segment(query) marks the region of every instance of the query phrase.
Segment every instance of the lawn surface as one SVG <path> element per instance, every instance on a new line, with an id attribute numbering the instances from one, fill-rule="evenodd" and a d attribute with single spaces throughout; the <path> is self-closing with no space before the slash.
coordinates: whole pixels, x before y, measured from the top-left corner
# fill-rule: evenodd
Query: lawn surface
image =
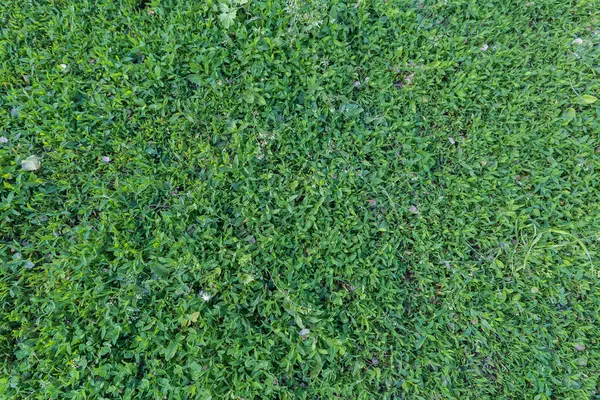
<path id="1" fill-rule="evenodd" d="M 600 100 L 600 3 L 596 1 L 410 1 L 339 0 L 78 1 L 4 0 L 0 12 L 0 399 L 166 399 L 591 399 L 600 394 Z"/>

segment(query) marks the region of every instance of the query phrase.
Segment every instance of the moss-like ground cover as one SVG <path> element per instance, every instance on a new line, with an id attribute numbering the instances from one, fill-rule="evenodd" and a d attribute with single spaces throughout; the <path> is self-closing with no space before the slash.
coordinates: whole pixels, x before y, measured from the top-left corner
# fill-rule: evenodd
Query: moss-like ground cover
<path id="1" fill-rule="evenodd" d="M 13 399 L 584 399 L 597 398 L 600 391 L 600 272 L 599 262 L 600 190 L 600 3 L 596 1 L 333 0 L 81 1 L 4 0 L 0 6 L 0 398 Z"/>

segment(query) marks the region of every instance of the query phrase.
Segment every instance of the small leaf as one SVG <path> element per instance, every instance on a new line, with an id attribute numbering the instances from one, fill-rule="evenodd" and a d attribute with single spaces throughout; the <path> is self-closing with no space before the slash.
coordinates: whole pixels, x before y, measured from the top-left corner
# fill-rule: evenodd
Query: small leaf
<path id="1" fill-rule="evenodd" d="M 254 281 L 254 277 L 252 275 L 248 274 L 242 274 L 240 278 L 240 281 L 244 284 L 248 284 Z"/>
<path id="2" fill-rule="evenodd" d="M 34 171 L 39 169 L 41 165 L 40 158 L 37 156 L 33 155 L 28 157 L 24 160 L 22 160 L 21 165 L 22 169 L 26 171 Z"/>
<path id="3" fill-rule="evenodd" d="M 231 9 L 233 10 L 229 10 L 229 12 L 224 12 L 220 14 L 219 15 L 219 19 L 222 25 L 225 29 L 228 29 L 233 24 L 236 17 L 236 9 Z"/>
<path id="4" fill-rule="evenodd" d="M 591 95 L 586 94 L 581 96 L 581 102 L 584 104 L 591 104 L 596 102 L 597 100 L 597 98 L 596 97 Z"/>
<path id="5" fill-rule="evenodd" d="M 245 92 L 242 96 L 245 102 L 250 104 L 254 103 L 254 98 L 253 94 L 249 92 Z"/>
<path id="6" fill-rule="evenodd" d="M 199 73 L 202 69 L 202 68 L 199 63 L 194 62 L 190 62 L 189 64 L 190 70 L 193 74 L 195 74 Z"/>
<path id="7" fill-rule="evenodd" d="M 200 313 L 199 312 L 195 312 L 188 315 L 189 320 L 194 323 L 197 322 L 198 318 Z"/>
<path id="8" fill-rule="evenodd" d="M 364 110 L 362 107 L 356 104 L 349 103 L 345 103 L 340 107 L 340 111 L 349 117 L 355 117 L 361 114 Z"/>
<path id="9" fill-rule="evenodd" d="M 175 354 L 178 348 L 178 342 L 176 341 L 172 341 L 167 348 L 165 354 L 165 358 L 167 361 L 171 359 Z"/>
<path id="10" fill-rule="evenodd" d="M 201 86 L 203 81 L 200 75 L 196 74 L 192 74 L 187 76 L 188 81 L 198 86 Z"/>
<path id="11" fill-rule="evenodd" d="M 310 375 L 311 379 L 318 377 L 323 367 L 323 363 L 321 357 L 317 354 L 315 358 L 314 364 L 312 368 L 311 367 Z"/>
<path id="12" fill-rule="evenodd" d="M 576 116 L 576 112 L 574 108 L 568 108 L 563 114 L 562 118 L 567 122 L 568 122 L 572 121 L 575 117 Z"/>

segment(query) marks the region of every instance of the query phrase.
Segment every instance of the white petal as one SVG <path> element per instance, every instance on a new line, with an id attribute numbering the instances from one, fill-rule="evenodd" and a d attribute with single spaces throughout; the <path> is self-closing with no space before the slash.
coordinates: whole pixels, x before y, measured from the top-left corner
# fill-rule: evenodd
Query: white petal
<path id="1" fill-rule="evenodd" d="M 40 159 L 38 156 L 32 155 L 27 158 L 21 162 L 22 169 L 26 171 L 34 171 L 39 169 L 41 165 Z"/>

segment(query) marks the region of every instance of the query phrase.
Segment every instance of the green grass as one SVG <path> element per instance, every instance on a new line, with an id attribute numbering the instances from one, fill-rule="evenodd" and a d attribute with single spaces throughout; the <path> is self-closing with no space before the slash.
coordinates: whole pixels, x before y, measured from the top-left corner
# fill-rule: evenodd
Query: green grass
<path id="1" fill-rule="evenodd" d="M 600 399 L 600 100 L 600 10 L 598 1 L 439 1 L 311 0 L 127 1 L 6 0 L 0 4 L 0 137 L 0 254 L 0 398 L 7 399 L 486 399 Z"/>

